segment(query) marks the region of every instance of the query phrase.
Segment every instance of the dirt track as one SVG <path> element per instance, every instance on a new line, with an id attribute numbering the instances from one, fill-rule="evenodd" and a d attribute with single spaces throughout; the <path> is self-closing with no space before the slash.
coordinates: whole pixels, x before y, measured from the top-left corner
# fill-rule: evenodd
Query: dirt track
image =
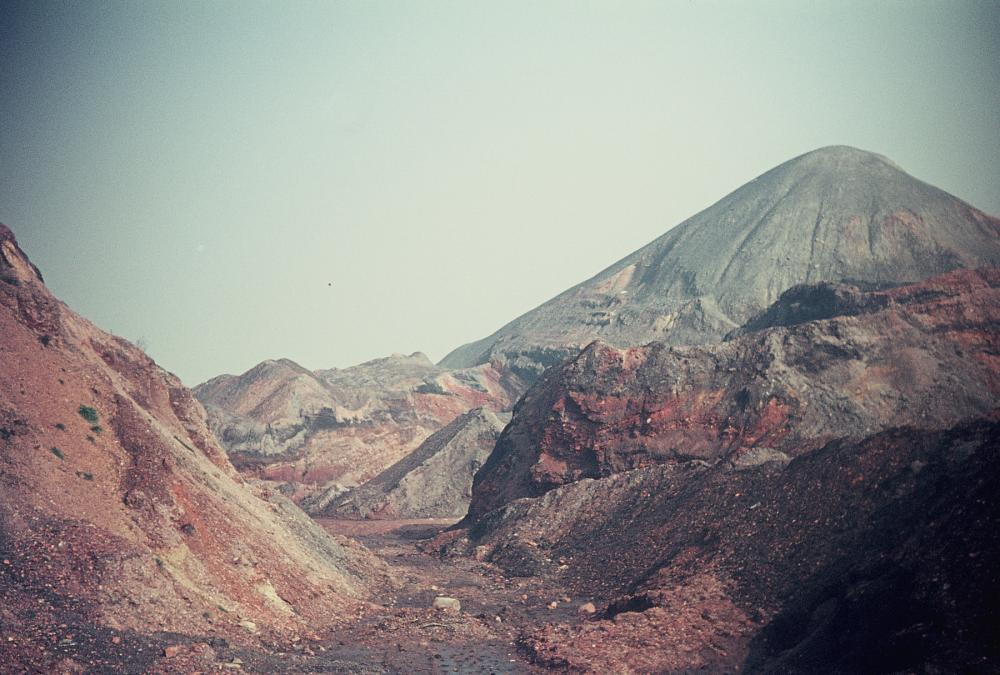
<path id="1" fill-rule="evenodd" d="M 354 626 L 336 636 L 336 643 L 327 646 L 331 653 L 349 655 L 353 661 L 366 652 L 371 666 L 391 672 L 424 673 L 464 672 L 483 673 L 537 672 L 516 642 L 521 632 L 551 622 L 580 622 L 577 607 L 587 598 L 573 598 L 567 603 L 565 592 L 538 578 L 506 578 L 492 565 L 462 558 L 443 560 L 417 550 L 417 543 L 438 533 L 452 523 L 438 520 L 356 521 L 321 519 L 317 522 L 330 532 L 356 538 L 396 569 L 402 589 L 379 598 L 383 607 L 365 616 Z M 461 612 L 442 612 L 430 608 L 436 595 L 458 598 L 462 605 Z M 559 603 L 555 610 L 548 607 L 552 601 Z"/>

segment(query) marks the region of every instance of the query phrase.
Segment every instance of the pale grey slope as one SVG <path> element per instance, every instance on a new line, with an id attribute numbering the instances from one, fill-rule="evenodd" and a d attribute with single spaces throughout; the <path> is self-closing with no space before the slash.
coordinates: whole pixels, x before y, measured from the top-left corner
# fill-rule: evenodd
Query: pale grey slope
<path id="1" fill-rule="evenodd" d="M 676 344 L 714 342 L 775 301 L 783 291 L 799 283 L 846 280 L 876 284 L 891 284 L 923 279 L 955 268 L 1000 265 L 1000 222 L 941 190 L 913 178 L 885 157 L 846 146 L 831 146 L 802 155 L 767 172 L 605 270 L 516 319 L 487 338 L 458 348 L 441 360 L 441 366 L 457 368 L 494 360 L 529 378 L 596 338 L 618 346 L 632 346 L 656 340 Z"/>
<path id="2" fill-rule="evenodd" d="M 376 518 L 460 518 L 466 514 L 471 496 L 473 476 L 490 454 L 499 435 L 509 418 L 509 414 L 496 414 L 484 408 L 477 408 L 467 412 L 430 436 L 414 451 L 366 483 L 344 494 L 321 495 L 302 504 L 310 513 L 337 516 Z"/>

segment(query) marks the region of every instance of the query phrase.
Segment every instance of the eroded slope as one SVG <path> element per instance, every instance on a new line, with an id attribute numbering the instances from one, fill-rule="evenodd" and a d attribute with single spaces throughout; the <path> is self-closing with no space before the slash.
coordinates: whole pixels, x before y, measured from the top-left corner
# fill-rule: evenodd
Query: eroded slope
<path id="1" fill-rule="evenodd" d="M 763 318 L 750 325 L 761 328 L 720 344 L 700 347 L 673 347 L 658 343 L 624 351 L 596 342 L 570 362 L 550 372 L 523 397 L 489 460 L 476 477 L 470 513 L 472 520 L 514 499 L 539 494 L 566 483 L 660 463 L 690 460 L 747 463 L 774 460 L 786 461 L 842 436 L 859 438 L 898 425 L 940 430 L 968 417 L 988 413 L 1000 400 L 1000 271 L 990 269 L 978 271 L 960 270 L 916 284 L 866 293 L 845 286 L 834 292 L 827 286 L 790 291 L 766 316 L 784 314 L 785 318 L 772 328 Z M 832 299 L 823 319 L 797 323 L 792 315 L 804 296 L 818 294 Z"/>
<path id="2" fill-rule="evenodd" d="M 370 583 L 384 583 L 385 566 L 356 543 L 328 536 L 283 497 L 249 486 L 233 468 L 207 428 L 203 410 L 181 383 L 131 344 L 98 329 L 53 297 L 6 227 L 0 226 L 0 546 L 0 610 L 5 631 L 16 628 L 16 636 L 3 643 L 9 666 L 48 669 L 84 635 L 104 635 L 103 655 L 111 660 L 141 636 L 167 632 L 242 641 L 287 639 L 296 634 L 335 625 L 368 595 Z"/>
<path id="3" fill-rule="evenodd" d="M 461 518 L 466 514 L 470 500 L 473 477 L 489 456 L 509 416 L 503 413 L 499 415 L 482 408 L 476 408 L 462 415 L 426 439 L 416 450 L 371 480 L 345 494 L 339 495 L 324 504 L 323 499 L 303 504 L 310 513 L 334 517 L 394 518 Z"/>
<path id="4" fill-rule="evenodd" d="M 489 365 L 451 372 L 435 366 L 421 353 L 396 355 L 349 368 L 309 371 L 289 360 L 267 361 L 239 376 L 222 375 L 195 388 L 195 393 L 209 411 L 210 424 L 239 471 L 286 486 L 285 491 L 297 501 L 305 498 L 322 499 L 323 494 L 335 493 L 369 480 L 417 448 L 431 434 L 471 408 L 484 406 L 495 411 L 509 408 L 524 385 L 512 375 L 503 376 Z"/>

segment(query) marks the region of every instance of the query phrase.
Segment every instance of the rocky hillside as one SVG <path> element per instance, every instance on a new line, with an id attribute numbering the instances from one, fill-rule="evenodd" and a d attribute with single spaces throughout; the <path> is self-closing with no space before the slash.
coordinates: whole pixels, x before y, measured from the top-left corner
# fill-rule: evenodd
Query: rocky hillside
<path id="1" fill-rule="evenodd" d="M 347 617 L 368 594 L 369 585 L 382 580 L 384 565 L 357 544 L 328 536 L 286 499 L 247 484 L 234 469 L 208 429 L 202 407 L 174 376 L 162 370 L 138 348 L 95 327 L 52 296 L 7 227 L 0 226 L 0 621 L 3 628 L 4 667 L 14 671 L 75 672 L 74 653 L 93 665 L 128 662 L 145 671 L 162 651 L 163 640 L 282 641 L 304 632 L 327 629 Z"/>
<path id="2" fill-rule="evenodd" d="M 990 669 L 1000 655 L 1000 641 L 990 626 L 1000 606 L 1000 510 L 991 495 L 1000 462 L 1000 270 L 958 271 L 881 292 L 828 283 L 793 288 L 723 344 L 697 347 L 648 346 L 623 350 L 595 342 L 575 359 L 549 372 L 524 396 L 474 485 L 472 506 L 462 528 L 440 536 L 433 547 L 495 563 L 512 575 L 551 578 L 598 601 L 596 618 L 574 625 L 555 623 L 525 635 L 521 642 L 542 665 L 595 672 L 937 672 Z"/>
<path id="3" fill-rule="evenodd" d="M 514 375 L 502 375 L 489 365 L 454 371 L 435 367 L 424 354 L 416 353 L 409 356 L 395 355 L 349 368 L 310 371 L 287 359 L 266 361 L 239 376 L 221 375 L 195 388 L 194 393 L 208 410 L 210 425 L 239 471 L 288 486 L 286 491 L 297 500 L 323 491 L 334 492 L 365 482 L 414 450 L 425 438 L 471 408 L 484 406 L 495 411 L 509 408 L 524 386 Z"/>
<path id="4" fill-rule="evenodd" d="M 496 414 L 484 408 L 476 408 L 462 415 L 429 437 L 413 452 L 366 483 L 334 498 L 319 497 L 303 504 L 307 511 L 316 515 L 358 518 L 461 518 L 467 513 L 474 475 L 485 462 L 510 415 L 505 413 Z"/>
<path id="5" fill-rule="evenodd" d="M 799 284 L 822 281 L 850 281 L 881 285 L 915 281 L 954 269 L 1000 265 L 1000 221 L 909 175 L 884 157 L 852 148 L 841 146 L 820 149 L 789 161 L 764 174 L 602 272 L 518 318 L 483 340 L 455 349 L 440 364 L 454 369 L 493 362 L 530 380 L 597 338 L 621 348 L 659 341 L 671 344 L 701 344 L 715 342 L 774 302 L 784 290 Z"/>
<path id="6" fill-rule="evenodd" d="M 515 499 L 536 496 L 563 484 L 656 464 L 693 461 L 706 464 L 750 465 L 768 462 L 784 463 L 841 437 L 859 438 L 899 425 L 941 430 L 967 417 L 986 414 L 1000 403 L 1000 271 L 962 270 L 890 290 L 864 292 L 855 287 L 828 284 L 794 289 L 731 340 L 716 345 L 675 347 L 660 343 L 624 350 L 596 342 L 563 366 L 549 371 L 518 403 L 513 418 L 475 481 L 469 518 L 475 519 Z"/>
<path id="7" fill-rule="evenodd" d="M 861 441 L 837 440 L 789 462 L 747 464 L 684 462 L 662 464 L 563 486 L 538 498 L 517 500 L 482 519 L 461 546 L 517 575 L 556 578 L 578 593 L 597 598 L 599 611 L 595 619 L 574 625 L 554 624 L 525 636 L 521 643 L 544 665 L 590 672 L 992 672 L 1000 655 L 1000 640 L 992 628 L 1000 603 L 1000 503 L 992 496 L 1000 473 L 1000 424 L 979 419 L 942 432 L 908 428 L 887 430 Z"/>

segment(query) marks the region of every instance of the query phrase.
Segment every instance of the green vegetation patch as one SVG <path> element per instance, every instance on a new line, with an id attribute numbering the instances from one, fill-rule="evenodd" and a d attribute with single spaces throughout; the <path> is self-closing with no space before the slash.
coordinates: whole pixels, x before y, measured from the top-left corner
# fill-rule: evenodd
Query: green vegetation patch
<path id="1" fill-rule="evenodd" d="M 85 405 L 81 405 L 78 410 L 78 412 L 83 418 L 89 422 L 94 423 L 99 422 L 99 416 L 95 408 Z"/>

